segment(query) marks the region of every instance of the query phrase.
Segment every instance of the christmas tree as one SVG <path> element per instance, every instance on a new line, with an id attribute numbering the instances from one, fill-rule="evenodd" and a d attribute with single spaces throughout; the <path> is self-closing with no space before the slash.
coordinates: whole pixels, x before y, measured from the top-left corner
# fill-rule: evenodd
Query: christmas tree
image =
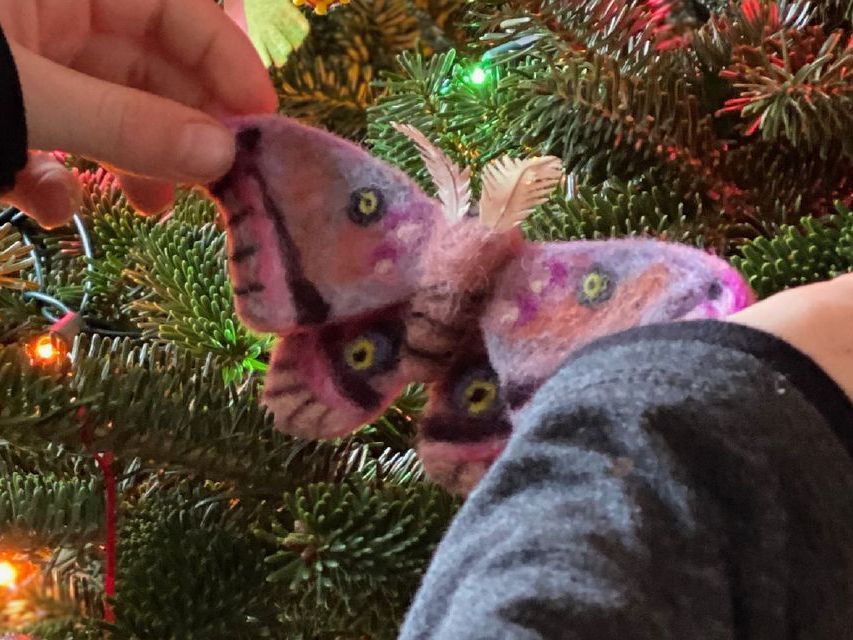
<path id="1" fill-rule="evenodd" d="M 257 401 L 273 338 L 248 331 L 235 315 L 218 208 L 202 192 L 186 189 L 166 216 L 138 216 L 109 173 L 82 158 L 63 158 L 87 189 L 84 205 L 69 227 L 47 232 L 13 208 L 0 211 L 0 631 L 40 638 L 279 638 L 313 640 L 393 638 L 422 574 L 459 501 L 426 479 L 412 447 L 424 390 L 413 385 L 382 418 L 345 439 L 313 443 L 279 434 Z M 460 165 L 471 167 L 475 192 L 479 170 L 498 155 L 560 157 L 570 179 L 524 223 L 532 240 L 569 240 L 643 235 L 700 246 L 726 257 L 747 276 L 760 297 L 853 269 L 853 1 L 844 0 L 355 0 L 343 6 L 302 7 L 311 29 L 306 41 L 280 65 L 282 47 L 265 40 L 283 113 L 357 141 L 432 189 L 417 149 L 390 123 L 413 124 Z"/>

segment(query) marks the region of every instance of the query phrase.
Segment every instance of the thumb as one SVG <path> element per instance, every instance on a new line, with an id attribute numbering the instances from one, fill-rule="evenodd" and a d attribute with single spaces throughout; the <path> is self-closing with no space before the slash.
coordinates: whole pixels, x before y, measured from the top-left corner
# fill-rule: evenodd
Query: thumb
<path id="1" fill-rule="evenodd" d="M 14 206 L 34 219 L 44 228 L 50 229 L 65 225 L 82 205 L 82 188 L 76 177 L 64 166 L 48 153 L 30 153 L 28 164 L 16 177 L 16 185 L 13 191 L 3 196 L 3 200 Z"/>
<path id="2" fill-rule="evenodd" d="M 208 183 L 221 177 L 231 166 L 235 152 L 234 135 L 209 115 L 156 95 L 106 82 L 59 65 L 19 46 L 12 45 L 19 70 L 27 115 L 31 147 L 49 150 L 58 149 L 102 162 L 125 172 L 171 182 Z"/>

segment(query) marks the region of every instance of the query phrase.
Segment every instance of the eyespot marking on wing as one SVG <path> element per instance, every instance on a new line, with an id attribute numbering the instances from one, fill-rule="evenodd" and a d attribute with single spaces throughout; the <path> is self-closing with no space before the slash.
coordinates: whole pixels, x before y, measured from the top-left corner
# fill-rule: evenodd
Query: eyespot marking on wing
<path id="1" fill-rule="evenodd" d="M 367 187 L 358 189 L 352 193 L 348 211 L 348 216 L 351 221 L 360 226 L 367 226 L 378 222 L 383 216 L 386 210 L 386 203 L 382 191 L 374 187 Z"/>
<path id="2" fill-rule="evenodd" d="M 596 266 L 582 277 L 579 287 L 578 294 L 578 298 L 581 303 L 589 306 L 599 304 L 605 302 L 611 298 L 616 288 L 616 284 L 615 279 L 612 274 L 600 267 Z"/>

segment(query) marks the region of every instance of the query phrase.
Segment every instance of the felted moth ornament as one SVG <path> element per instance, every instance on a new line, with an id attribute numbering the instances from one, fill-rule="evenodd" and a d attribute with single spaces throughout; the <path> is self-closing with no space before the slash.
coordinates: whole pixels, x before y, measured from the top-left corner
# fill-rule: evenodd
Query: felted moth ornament
<path id="1" fill-rule="evenodd" d="M 407 176 L 348 141 L 277 115 L 237 119 L 238 155 L 232 171 L 211 190 L 222 206 L 228 234 L 229 266 L 239 316 L 249 327 L 281 336 L 273 354 L 263 397 L 280 430 L 307 438 L 330 438 L 344 435 L 380 415 L 409 382 L 428 383 L 431 396 L 419 429 L 418 450 L 429 476 L 455 492 L 468 493 L 502 450 L 512 430 L 513 416 L 571 352 L 604 335 L 642 324 L 726 316 L 748 305 L 753 297 L 743 278 L 724 261 L 691 247 L 645 239 L 540 243 L 526 242 L 518 224 L 547 197 L 563 176 L 558 158 L 498 159 L 484 169 L 482 196 L 472 204 L 469 171 L 458 168 L 417 130 L 405 125 L 394 125 L 416 145 L 437 188 L 437 200 L 429 197 Z"/>

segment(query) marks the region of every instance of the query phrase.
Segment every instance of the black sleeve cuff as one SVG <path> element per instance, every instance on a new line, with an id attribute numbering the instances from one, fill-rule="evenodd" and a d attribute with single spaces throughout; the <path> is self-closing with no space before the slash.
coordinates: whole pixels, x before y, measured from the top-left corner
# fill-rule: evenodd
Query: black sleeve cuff
<path id="1" fill-rule="evenodd" d="M 27 133 L 24 105 L 20 81 L 15 62 L 1 27 L 0 30 L 0 130 L 2 134 L 0 138 L 0 195 L 14 187 L 16 174 L 27 164 Z"/>
<path id="2" fill-rule="evenodd" d="M 736 323 L 712 320 L 642 326 L 605 337 L 586 346 L 570 356 L 570 361 L 592 351 L 622 344 L 648 340 L 700 342 L 710 345 L 739 351 L 755 357 L 784 376 L 826 420 L 833 429 L 848 451 L 853 457 L 853 404 L 850 399 L 834 380 L 810 358 L 788 343 L 772 335 Z"/>

